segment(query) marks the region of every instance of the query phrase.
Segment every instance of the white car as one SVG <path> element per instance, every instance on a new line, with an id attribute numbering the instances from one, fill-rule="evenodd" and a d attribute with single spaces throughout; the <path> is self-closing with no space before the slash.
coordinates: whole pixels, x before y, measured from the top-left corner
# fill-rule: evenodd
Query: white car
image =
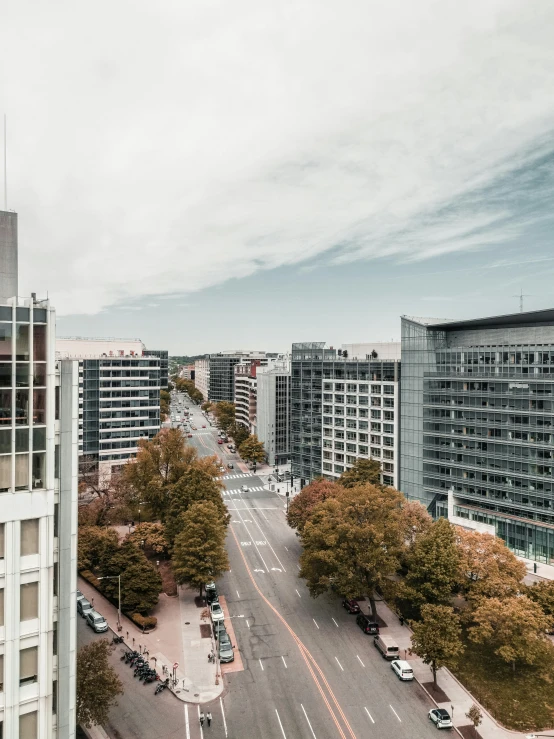
<path id="1" fill-rule="evenodd" d="M 414 679 L 413 670 L 408 662 L 404 660 L 393 660 L 391 663 L 391 667 L 396 674 L 401 680 L 405 681 Z"/>
<path id="2" fill-rule="evenodd" d="M 435 708 L 430 710 L 428 715 L 430 720 L 436 725 L 437 729 L 443 729 L 447 728 L 449 729 L 453 727 L 452 721 L 450 716 L 448 712 L 444 709 L 439 708 Z"/>
<path id="3" fill-rule="evenodd" d="M 243 492 L 248 492 L 249 490 L 248 486 L 246 485 L 242 485 L 241 490 Z"/>
<path id="4" fill-rule="evenodd" d="M 218 602 L 211 603 L 210 609 L 212 621 L 215 623 L 220 622 L 224 620 L 224 614 L 223 610 Z"/>

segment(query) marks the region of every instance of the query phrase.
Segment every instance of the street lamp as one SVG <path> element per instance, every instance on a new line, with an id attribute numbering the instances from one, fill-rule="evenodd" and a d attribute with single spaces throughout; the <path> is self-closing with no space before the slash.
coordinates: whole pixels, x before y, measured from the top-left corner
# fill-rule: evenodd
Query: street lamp
<path id="1" fill-rule="evenodd" d="M 113 579 L 118 578 L 118 631 L 120 631 L 122 627 L 121 626 L 121 576 L 120 574 L 116 576 L 107 576 L 99 577 L 98 580 L 109 579 Z"/>
<path id="2" fill-rule="evenodd" d="M 139 504 L 138 502 L 138 516 L 139 526 L 141 522 L 141 506 L 145 503 L 140 502 Z"/>

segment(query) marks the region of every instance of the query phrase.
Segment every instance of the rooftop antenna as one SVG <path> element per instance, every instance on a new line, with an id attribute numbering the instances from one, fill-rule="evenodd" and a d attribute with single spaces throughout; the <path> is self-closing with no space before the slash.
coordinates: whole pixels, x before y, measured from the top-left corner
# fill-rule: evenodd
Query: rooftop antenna
<path id="1" fill-rule="evenodd" d="M 7 123 L 6 114 L 4 114 L 4 210 L 7 211 L 8 210 L 7 203 L 8 196 L 7 183 Z"/>
<path id="2" fill-rule="evenodd" d="M 519 298 L 520 304 L 520 311 L 522 314 L 523 310 L 523 301 L 524 297 L 529 297 L 532 295 L 523 294 L 522 287 L 520 290 L 520 294 L 513 295 L 512 297 L 514 297 Z"/>

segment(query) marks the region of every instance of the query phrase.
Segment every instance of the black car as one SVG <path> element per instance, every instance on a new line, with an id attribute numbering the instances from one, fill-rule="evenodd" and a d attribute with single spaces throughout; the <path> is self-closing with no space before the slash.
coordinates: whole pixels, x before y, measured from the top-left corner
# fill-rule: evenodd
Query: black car
<path id="1" fill-rule="evenodd" d="M 379 626 L 376 622 L 372 621 L 370 616 L 362 613 L 359 613 L 356 619 L 356 622 L 360 627 L 365 634 L 379 635 Z"/>
<path id="2" fill-rule="evenodd" d="M 218 602 L 219 599 L 217 590 L 213 589 L 215 590 L 210 590 L 206 591 L 206 596 L 207 604 L 210 605 L 215 602 Z"/>
<path id="3" fill-rule="evenodd" d="M 342 600 L 342 606 L 346 609 L 348 613 L 354 614 L 358 614 L 361 610 L 359 605 L 357 601 L 353 599 L 346 599 L 346 598 Z"/>

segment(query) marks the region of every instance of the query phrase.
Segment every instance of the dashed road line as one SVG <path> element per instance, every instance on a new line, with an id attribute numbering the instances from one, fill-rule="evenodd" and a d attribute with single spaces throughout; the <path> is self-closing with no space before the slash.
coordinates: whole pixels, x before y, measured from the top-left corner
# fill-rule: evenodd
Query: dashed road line
<path id="1" fill-rule="evenodd" d="M 240 600 L 240 595 L 238 590 L 236 590 L 237 595 L 237 599 L 238 597 Z"/>
<path id="2" fill-rule="evenodd" d="M 303 704 L 300 704 L 303 711 L 308 724 L 312 734 L 313 738 L 316 739 L 316 736 L 310 721 L 304 708 Z"/>
<path id="3" fill-rule="evenodd" d="M 226 738 L 228 735 L 226 720 L 224 711 L 222 698 L 220 696 L 220 705 L 222 714 L 224 729 Z"/>
<path id="4" fill-rule="evenodd" d="M 399 721 L 400 723 L 401 721 L 401 720 L 394 708 L 389 704 L 390 707 L 393 712 Z"/>
<path id="5" fill-rule="evenodd" d="M 285 667 L 286 669 L 287 667 L 287 666 L 284 656 L 282 656 L 282 660 Z"/>
<path id="6" fill-rule="evenodd" d="M 201 739 L 203 739 L 203 729 L 201 724 L 200 723 L 200 714 L 201 712 L 200 705 L 197 705 L 198 717 L 199 718 L 200 734 Z"/>
<path id="7" fill-rule="evenodd" d="M 339 627 L 339 626 L 335 619 L 332 616 L 332 620 L 337 628 Z"/>
<path id="8" fill-rule="evenodd" d="M 369 717 L 373 724 L 375 724 L 375 722 L 373 718 L 367 708 L 368 707 L 364 707 L 364 709 Z"/>
<path id="9" fill-rule="evenodd" d="M 320 628 L 314 618 L 313 617 L 313 621 L 315 625 L 318 629 Z"/>
<path id="10" fill-rule="evenodd" d="M 276 708 L 275 710 L 276 714 L 278 719 L 279 725 L 281 729 L 282 734 L 284 738 L 285 739 L 286 739 L 286 735 L 284 731 L 280 717 L 278 712 Z"/>
<path id="11" fill-rule="evenodd" d="M 295 589 L 296 592 L 299 597 L 301 598 L 301 595 L 297 589 Z"/>
<path id="12" fill-rule="evenodd" d="M 357 654 L 356 656 L 358 660 L 362 666 L 363 667 L 365 668 L 365 666 L 363 662 L 359 656 Z"/>
<path id="13" fill-rule="evenodd" d="M 337 663 L 342 671 L 344 671 L 344 669 L 341 664 L 337 657 L 335 655 L 335 661 L 336 659 Z"/>
<path id="14" fill-rule="evenodd" d="M 259 659 L 260 666 L 262 670 L 263 672 L 264 670 L 263 664 L 261 659 Z"/>
<path id="15" fill-rule="evenodd" d="M 185 723 L 186 739 L 190 739 L 190 729 L 189 722 L 188 709 L 188 705 L 185 704 L 184 708 L 185 718 Z"/>

